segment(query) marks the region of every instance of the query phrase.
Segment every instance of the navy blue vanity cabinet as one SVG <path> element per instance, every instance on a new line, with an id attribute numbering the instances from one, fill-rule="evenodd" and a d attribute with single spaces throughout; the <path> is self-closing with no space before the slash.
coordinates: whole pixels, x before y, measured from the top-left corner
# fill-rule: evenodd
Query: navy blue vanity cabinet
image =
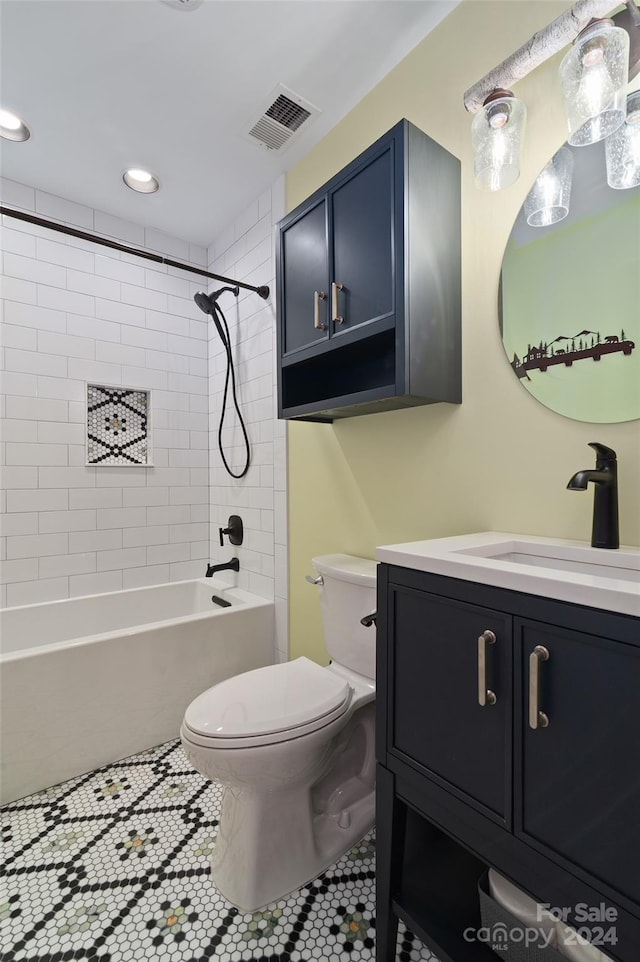
<path id="1" fill-rule="evenodd" d="M 402 121 L 280 222 L 277 252 L 278 370 L 279 417 L 322 421 L 437 401 L 460 402 L 460 166 L 458 160 L 406 120 Z"/>
<path id="2" fill-rule="evenodd" d="M 640 942 L 640 619 L 381 563 L 378 572 L 376 739 L 377 769 L 377 962 L 393 962 L 398 918 L 445 962 L 495 962 L 496 956 L 475 934 L 481 926 L 477 883 L 492 866 L 533 897 L 566 910 L 568 924 L 597 938 L 609 933 L 600 949 L 617 962 L 639 962 Z M 585 922 L 585 910 L 600 911 L 607 908 L 607 919 Z"/>

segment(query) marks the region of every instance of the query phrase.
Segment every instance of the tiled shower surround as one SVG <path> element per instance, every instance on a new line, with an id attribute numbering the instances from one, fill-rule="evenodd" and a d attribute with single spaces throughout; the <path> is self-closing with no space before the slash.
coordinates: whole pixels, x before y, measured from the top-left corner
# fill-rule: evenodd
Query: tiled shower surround
<path id="1" fill-rule="evenodd" d="M 209 551 L 208 458 L 208 323 L 192 301 L 193 293 L 207 283 L 192 275 L 3 216 L 2 230 L 4 315 L 0 336 L 4 353 L 2 435 L 5 461 L 1 469 L 3 508 L 2 604 L 18 605 L 202 576 Z M 85 388 L 86 383 L 151 389 L 154 467 L 85 467 Z M 3 203 L 197 265 L 207 265 L 207 250 L 31 188 L 3 180 L 1 194 Z"/>
<path id="2" fill-rule="evenodd" d="M 235 360 L 241 407 L 251 442 L 251 466 L 245 478 L 234 479 L 225 471 L 218 449 L 218 429 L 226 369 L 226 355 L 214 326 L 210 325 L 209 360 L 211 551 L 215 561 L 226 561 L 231 555 L 230 545 L 219 546 L 219 526 L 226 526 L 229 514 L 241 514 L 245 527 L 245 542 L 236 552 L 241 566 L 237 584 L 259 595 L 274 599 L 276 611 L 276 645 L 279 660 L 287 660 L 287 589 L 286 424 L 277 420 L 275 289 L 275 224 L 285 213 L 284 180 L 282 176 L 240 215 L 209 247 L 209 270 L 255 285 L 268 284 L 273 296 L 266 302 L 253 293 L 242 290 L 237 300 L 229 292 L 222 295 L 219 302 L 228 321 Z M 238 421 L 229 395 L 223 433 L 223 442 L 227 459 L 237 474 L 244 464 L 245 450 Z M 221 286 L 212 281 L 209 291 Z"/>
<path id="3" fill-rule="evenodd" d="M 283 900 L 254 913 L 240 913 L 219 895 L 209 879 L 209 857 L 216 838 L 221 790 L 191 769 L 178 742 L 172 742 L 10 804 L 2 810 L 3 865 L 6 893 L 0 896 L 0 958 L 5 962 L 50 962 L 75 959 L 126 962 L 156 958 L 174 962 L 199 962 L 212 958 L 227 962 L 332 962 L 374 959 L 374 838 L 369 835 L 318 878 Z M 400 930 L 397 958 L 402 962 L 427 962 L 435 957 L 408 932 Z"/>
<path id="4" fill-rule="evenodd" d="M 246 540 L 238 552 L 242 569 L 234 582 L 276 602 L 278 657 L 286 659 L 286 426 L 276 420 L 275 365 L 274 225 L 284 212 L 284 180 L 280 179 L 257 199 L 206 249 L 14 182 L 2 180 L 1 198 L 6 204 L 255 284 L 269 284 L 273 295 L 268 303 L 244 290 L 236 302 L 228 293 L 220 300 L 230 325 L 240 400 L 252 446 L 252 464 L 246 477 L 237 482 L 225 473 L 217 449 L 217 429 L 224 376 L 224 353 L 213 324 L 192 302 L 195 291 L 215 289 L 220 284 L 4 216 L 2 227 L 4 313 L 0 333 L 4 357 L 0 438 L 3 449 L 1 493 L 0 605 L 20 605 L 203 576 L 206 561 L 230 558 L 231 546 L 219 547 L 218 530 L 233 512 L 242 514 Z M 85 395 L 86 383 L 151 390 L 152 467 L 85 466 Z M 239 462 L 237 419 L 230 404 L 224 435 L 231 464 Z"/>

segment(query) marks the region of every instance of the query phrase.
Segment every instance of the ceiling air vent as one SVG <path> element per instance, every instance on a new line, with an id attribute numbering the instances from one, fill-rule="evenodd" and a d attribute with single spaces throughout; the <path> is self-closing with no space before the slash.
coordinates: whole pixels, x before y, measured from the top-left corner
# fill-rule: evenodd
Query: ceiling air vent
<path id="1" fill-rule="evenodd" d="M 266 150 L 279 150 L 291 143 L 292 139 L 297 136 L 303 126 L 308 125 L 309 120 L 321 112 L 318 108 L 281 84 L 272 93 L 267 101 L 267 105 L 248 132 L 248 137 Z"/>

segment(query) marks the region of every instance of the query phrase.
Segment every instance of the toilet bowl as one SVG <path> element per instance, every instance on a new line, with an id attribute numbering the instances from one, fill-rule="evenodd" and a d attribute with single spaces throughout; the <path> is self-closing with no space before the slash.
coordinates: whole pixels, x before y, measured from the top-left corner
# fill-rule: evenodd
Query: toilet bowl
<path id="1" fill-rule="evenodd" d="M 334 660 L 324 668 L 306 658 L 251 671 L 222 682 L 197 697 L 186 710 L 180 735 L 185 753 L 195 769 L 223 786 L 222 810 L 211 865 L 212 880 L 225 899 L 247 912 L 279 899 L 318 875 L 349 849 L 374 825 L 375 760 L 374 741 L 375 655 L 375 629 L 362 628 L 359 620 L 375 608 L 375 563 L 341 554 L 313 559 L 319 575 L 327 647 Z M 337 643 L 328 636 L 329 629 L 341 637 Z M 344 657 L 342 662 L 335 660 L 336 647 Z"/>

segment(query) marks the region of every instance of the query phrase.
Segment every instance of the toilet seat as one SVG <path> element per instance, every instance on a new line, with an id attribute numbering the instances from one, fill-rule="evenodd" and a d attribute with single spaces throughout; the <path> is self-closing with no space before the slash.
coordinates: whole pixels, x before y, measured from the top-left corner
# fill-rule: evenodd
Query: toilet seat
<path id="1" fill-rule="evenodd" d="M 183 735 L 194 744 L 211 748 L 247 748 L 276 743 L 298 737 L 323 727 L 343 715 L 351 703 L 352 690 L 346 679 L 302 657 L 293 661 L 253 670 L 223 681 L 196 698 L 186 710 L 183 725 Z"/>

